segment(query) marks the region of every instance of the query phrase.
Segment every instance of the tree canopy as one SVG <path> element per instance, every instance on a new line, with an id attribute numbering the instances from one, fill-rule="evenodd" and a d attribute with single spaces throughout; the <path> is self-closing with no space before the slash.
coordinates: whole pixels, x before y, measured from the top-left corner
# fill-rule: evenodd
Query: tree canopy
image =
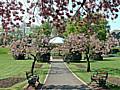
<path id="1" fill-rule="evenodd" d="M 118 17 L 117 11 L 118 12 L 119 12 L 119 8 L 120 2 L 119 0 L 32 0 L 27 0 L 23 2 L 19 0 L 2 0 L 4 1 L 0 1 L 0 16 L 2 19 L 2 25 L 6 32 L 7 31 L 13 29 L 14 27 L 18 27 L 20 26 L 20 22 L 23 23 L 25 19 L 26 14 L 27 12 L 27 18 L 28 18 L 27 22 L 26 22 L 28 26 L 29 26 L 38 19 L 35 18 L 39 18 L 42 24 L 43 22 L 44 24 L 44 20 L 45 22 L 47 18 L 50 18 L 50 23 L 53 23 L 54 26 L 62 28 L 64 28 L 60 26 L 63 24 L 61 21 L 68 17 L 73 17 L 77 15 L 78 16 L 84 16 L 89 14 L 87 13 L 93 13 L 97 12 L 102 13 L 102 14 L 105 18 L 109 18 L 114 19 Z M 27 6 L 25 7 L 24 3 L 27 3 Z M 61 30 L 60 28 L 59 30 Z M 73 4 L 70 4 L 71 3 Z"/>

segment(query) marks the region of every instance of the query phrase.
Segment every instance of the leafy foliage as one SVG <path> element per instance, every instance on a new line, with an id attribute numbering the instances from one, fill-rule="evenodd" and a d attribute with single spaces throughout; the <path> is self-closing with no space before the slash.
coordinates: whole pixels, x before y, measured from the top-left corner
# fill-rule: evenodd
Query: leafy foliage
<path id="1" fill-rule="evenodd" d="M 45 22 L 45 23 L 41 25 L 41 27 L 43 30 L 44 35 L 49 36 L 50 36 L 51 32 L 51 28 L 49 23 L 47 22 Z"/>
<path id="2" fill-rule="evenodd" d="M 2 25 L 6 32 L 7 32 L 14 29 L 14 27 L 20 27 L 20 22 L 23 23 L 25 19 L 26 13 L 29 15 L 27 15 L 27 19 L 28 19 L 26 23 L 28 27 L 33 23 L 37 21 L 39 19 L 43 24 L 49 17 L 50 19 L 50 23 L 54 24 L 52 25 L 54 26 L 58 28 L 58 27 L 60 28 L 59 31 L 61 30 L 64 31 L 63 29 L 64 25 L 63 25 L 64 23 L 60 21 L 64 21 L 65 18 L 67 18 L 75 16 L 83 16 L 88 15 L 88 12 L 94 13 L 103 11 L 102 13 L 106 19 L 107 18 L 116 19 L 118 16 L 119 9 L 120 3 L 120 1 L 118 0 L 83 0 L 82 1 L 78 0 L 72 0 L 71 2 L 68 0 L 33 0 L 35 1 L 27 0 L 23 2 L 22 2 L 19 0 L 18 2 L 15 0 L 3 0 L 5 1 L 0 1 L 0 15 L 2 19 Z M 24 5 L 24 3 L 26 3 L 27 3 L 27 6 Z M 69 7 L 73 8 L 72 9 L 72 10 L 68 8 Z M 78 7 L 77 11 L 76 8 L 76 7 Z M 71 3 L 73 4 L 70 4 Z"/>

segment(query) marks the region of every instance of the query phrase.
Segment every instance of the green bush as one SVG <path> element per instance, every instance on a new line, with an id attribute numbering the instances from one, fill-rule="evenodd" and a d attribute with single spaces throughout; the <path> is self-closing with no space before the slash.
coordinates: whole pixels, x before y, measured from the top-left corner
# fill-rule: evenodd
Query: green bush
<path id="1" fill-rule="evenodd" d="M 120 52 L 120 46 L 116 46 L 116 47 L 111 48 L 113 49 L 118 49 Z"/>
<path id="2" fill-rule="evenodd" d="M 120 50 L 116 48 L 112 48 L 114 49 L 111 49 L 110 53 L 113 54 L 115 54 L 119 52 Z"/>
<path id="3" fill-rule="evenodd" d="M 108 57 L 117 57 L 119 55 L 115 54 L 108 54 Z"/>
<path id="4" fill-rule="evenodd" d="M 92 54 L 90 58 L 94 60 L 103 60 L 103 58 L 101 54 L 102 53 L 96 53 Z"/>

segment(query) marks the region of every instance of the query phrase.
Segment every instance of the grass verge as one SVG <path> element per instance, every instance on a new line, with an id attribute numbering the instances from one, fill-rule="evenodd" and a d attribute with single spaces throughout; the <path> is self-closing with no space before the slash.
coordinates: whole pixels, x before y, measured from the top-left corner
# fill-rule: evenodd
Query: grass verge
<path id="1" fill-rule="evenodd" d="M 109 76 L 114 77 L 120 77 L 120 65 L 119 67 L 120 63 L 120 57 L 115 57 L 113 58 L 106 58 L 102 61 L 91 61 L 91 72 L 86 72 L 87 63 L 84 61 L 82 62 L 81 60 L 81 63 L 73 63 L 67 64 L 72 71 L 74 73 L 81 79 L 85 82 L 88 83 L 91 81 L 91 76 L 95 71 L 100 70 L 108 71 L 109 75 Z M 110 86 L 108 87 L 113 88 L 110 90 L 120 90 L 116 87 Z"/>
<path id="2" fill-rule="evenodd" d="M 26 71 L 30 71 L 33 60 L 14 60 L 12 56 L 9 52 L 9 49 L 7 48 L 0 48 L 0 74 L 1 72 L 0 76 L 0 79 L 4 79 L 10 77 L 21 77 L 26 78 L 25 73 Z M 49 64 L 45 63 L 36 63 L 39 64 L 43 64 L 41 68 L 35 68 L 35 73 L 39 75 L 40 78 L 40 82 L 43 83 L 46 76 L 48 72 L 49 66 Z M 0 90 L 21 90 L 27 83 L 27 79 L 26 81 L 18 83 L 19 84 L 16 84 L 9 88 L 0 88 Z"/>

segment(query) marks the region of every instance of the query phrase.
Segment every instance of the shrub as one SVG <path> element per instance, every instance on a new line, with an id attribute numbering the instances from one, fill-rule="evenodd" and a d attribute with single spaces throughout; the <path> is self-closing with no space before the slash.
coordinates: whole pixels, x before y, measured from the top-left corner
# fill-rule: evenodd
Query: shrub
<path id="1" fill-rule="evenodd" d="M 111 49 L 110 53 L 113 54 L 115 54 L 119 52 L 119 49 L 115 48 Z"/>
<path id="2" fill-rule="evenodd" d="M 74 62 L 80 62 L 80 61 L 82 58 L 82 54 L 78 51 L 74 51 L 74 52 L 66 54 L 64 56 L 63 60 L 67 62 L 67 61 Z"/>
<path id="3" fill-rule="evenodd" d="M 102 53 L 97 53 L 93 54 L 90 58 L 94 60 L 103 60 L 103 58 L 101 54 Z"/>

